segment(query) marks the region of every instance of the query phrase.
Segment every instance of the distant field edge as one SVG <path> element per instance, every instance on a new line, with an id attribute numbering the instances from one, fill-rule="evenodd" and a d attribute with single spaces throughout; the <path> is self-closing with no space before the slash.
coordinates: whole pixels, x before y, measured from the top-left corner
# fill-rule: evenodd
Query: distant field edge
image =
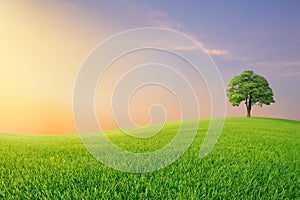
<path id="1" fill-rule="evenodd" d="M 239 116 L 227 116 L 229 117 L 225 117 L 224 123 L 225 123 L 232 120 L 255 120 L 259 119 L 264 120 L 270 120 L 274 121 L 275 120 L 283 122 L 287 122 L 300 123 L 300 122 L 299 120 L 282 118 L 267 117 L 263 117 L 255 116 L 248 118 L 249 117 Z M 23 133 L 5 132 L 0 132 L 1 135 L 25 135 L 30 136 L 45 135 L 49 136 L 68 135 L 72 135 L 77 134 L 77 132 L 71 133 Z M 176 123 L 180 122 L 180 120 L 177 120 L 173 121 L 167 121 L 166 124 Z M 212 119 L 210 118 L 200 118 L 200 122 L 203 121 L 208 121 Z M 115 129 L 104 130 L 107 131 L 117 131 L 118 129 L 119 128 L 115 128 Z M 192 121 L 197 119 L 190 119 L 188 120 L 183 120 L 186 121 Z M 153 125 L 158 125 L 159 123 L 157 124 L 150 124 Z M 127 127 L 125 128 L 129 128 L 131 127 Z M 218 119 L 217 117 L 216 119 Z"/>

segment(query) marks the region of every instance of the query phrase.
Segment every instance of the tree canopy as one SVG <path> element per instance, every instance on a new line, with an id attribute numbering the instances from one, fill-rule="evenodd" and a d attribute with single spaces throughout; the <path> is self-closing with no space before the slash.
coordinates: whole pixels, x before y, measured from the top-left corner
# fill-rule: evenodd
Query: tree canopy
<path id="1" fill-rule="evenodd" d="M 276 102 L 273 97 L 273 92 L 269 85 L 268 81 L 264 77 L 257 74 L 250 70 L 246 70 L 239 75 L 232 78 L 228 84 L 227 97 L 228 95 L 230 103 L 234 106 L 239 106 L 244 100 L 247 110 L 247 116 L 250 117 L 251 115 L 251 110 L 254 105 L 258 105 L 260 106 L 265 105 L 269 105 Z"/>

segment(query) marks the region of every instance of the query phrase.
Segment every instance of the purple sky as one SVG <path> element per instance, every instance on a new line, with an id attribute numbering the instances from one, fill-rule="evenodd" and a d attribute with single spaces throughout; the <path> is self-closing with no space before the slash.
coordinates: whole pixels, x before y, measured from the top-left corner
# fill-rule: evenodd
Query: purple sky
<path id="1" fill-rule="evenodd" d="M 169 0 L 159 1 L 116 0 L 106 1 L 78 0 L 45 1 L 31 0 L 25 1 L 13 0 L 0 3 L 0 88 L 1 92 L 0 117 L 0 132 L 55 133 L 75 132 L 72 111 L 72 94 L 75 81 L 81 65 L 88 55 L 97 45 L 113 35 L 133 28 L 150 27 L 159 27 L 173 29 L 188 35 L 199 42 L 213 59 L 221 73 L 225 86 L 233 76 L 249 69 L 267 78 L 273 90 L 276 103 L 270 106 L 254 107 L 252 116 L 274 117 L 300 120 L 300 110 L 298 105 L 300 101 L 300 1 L 294 0 L 279 1 L 275 0 L 258 1 L 222 1 L 173 1 Z M 245 105 L 233 107 L 227 102 L 227 116 L 245 116 Z M 155 100 L 151 95 L 144 101 L 144 94 L 140 94 L 136 101 L 149 105 Z M 143 106 L 136 113 L 148 112 Z M 204 100 L 205 113 L 209 113 Z M 160 90 L 153 88 L 153 94 Z M 177 119 L 175 112 L 173 120 Z M 117 70 L 115 75 L 121 72 Z M 172 111 L 173 107 L 167 108 Z"/>
<path id="2" fill-rule="evenodd" d="M 270 106 L 263 108 L 254 108 L 254 114 L 275 117 L 295 119 L 300 120 L 300 110 L 298 104 L 300 100 L 300 56 L 300 2 L 295 0 L 279 1 L 275 0 L 259 1 L 260 0 L 250 1 L 227 1 L 227 4 L 216 1 L 189 1 L 185 2 L 167 0 L 165 1 L 109 1 L 109 4 L 102 1 L 95 3 L 88 1 L 68 1 L 80 9 L 88 11 L 92 20 L 103 20 L 103 16 L 114 25 L 113 33 L 133 28 L 147 26 L 159 26 L 168 27 L 182 32 L 191 35 L 204 45 L 205 48 L 211 49 L 220 50 L 220 53 L 212 56 L 222 74 L 225 85 L 234 76 L 247 69 L 251 69 L 267 78 L 274 92 L 276 103 Z M 228 115 L 239 115 L 245 111 L 242 105 L 241 108 L 228 108 Z"/>

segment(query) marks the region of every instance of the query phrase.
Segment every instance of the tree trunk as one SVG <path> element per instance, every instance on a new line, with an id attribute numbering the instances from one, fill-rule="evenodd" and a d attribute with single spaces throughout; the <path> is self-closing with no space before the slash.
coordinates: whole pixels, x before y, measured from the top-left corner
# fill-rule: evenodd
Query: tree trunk
<path id="1" fill-rule="evenodd" d="M 247 117 L 251 117 L 251 111 L 252 106 L 251 102 L 252 104 L 251 99 L 251 95 L 248 100 L 246 100 L 247 115 Z"/>
<path id="2" fill-rule="evenodd" d="M 251 104 L 247 106 L 247 117 L 251 117 Z"/>

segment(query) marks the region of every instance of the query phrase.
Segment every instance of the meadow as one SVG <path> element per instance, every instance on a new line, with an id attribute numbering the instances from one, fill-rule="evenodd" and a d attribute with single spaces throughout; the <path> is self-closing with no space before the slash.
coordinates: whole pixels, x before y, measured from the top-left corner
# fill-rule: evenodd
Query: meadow
<path id="1" fill-rule="evenodd" d="M 135 174 L 118 171 L 105 166 L 92 157 L 83 145 L 77 134 L 37 135 L 14 134 L 0 133 L 0 199 L 7 199 L 205 199 L 300 199 L 300 122 L 291 120 L 264 118 L 226 118 L 224 128 L 218 142 L 210 153 L 204 159 L 199 159 L 199 151 L 210 121 L 206 119 L 201 120 L 196 138 L 186 153 L 172 164 L 166 167 L 150 173 Z M 160 148 L 173 138 L 179 122 L 169 122 L 162 132 L 152 138 L 135 140 L 122 134 L 119 130 L 108 131 L 107 135 L 115 144 L 127 150 L 137 152 L 145 152 Z"/>

